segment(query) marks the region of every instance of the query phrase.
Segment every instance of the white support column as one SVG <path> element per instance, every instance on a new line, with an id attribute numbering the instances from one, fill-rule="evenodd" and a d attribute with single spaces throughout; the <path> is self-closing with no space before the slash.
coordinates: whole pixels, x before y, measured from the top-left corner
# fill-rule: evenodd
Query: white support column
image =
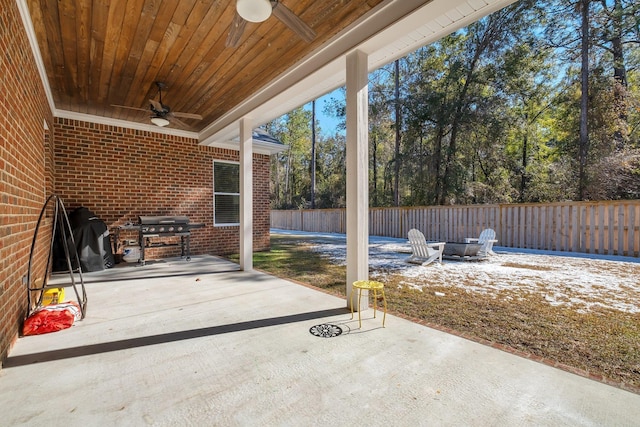
<path id="1" fill-rule="evenodd" d="M 240 119 L 240 231 L 239 240 L 240 244 L 239 253 L 240 269 L 244 271 L 249 271 L 253 270 L 253 262 L 252 258 L 253 252 L 253 180 L 252 158 L 253 156 L 252 147 L 252 124 L 251 120 L 247 118 Z"/>
<path id="2" fill-rule="evenodd" d="M 368 173 L 368 82 L 367 55 L 359 50 L 347 55 L 346 62 L 346 199 L 347 204 L 346 211 L 347 228 L 346 233 L 347 253 L 346 257 L 347 265 L 347 306 L 356 310 L 366 310 L 369 304 L 364 291 L 361 306 L 357 308 L 357 296 L 354 292 L 353 301 L 349 301 L 353 281 L 368 279 L 368 236 L 369 232 Z"/>

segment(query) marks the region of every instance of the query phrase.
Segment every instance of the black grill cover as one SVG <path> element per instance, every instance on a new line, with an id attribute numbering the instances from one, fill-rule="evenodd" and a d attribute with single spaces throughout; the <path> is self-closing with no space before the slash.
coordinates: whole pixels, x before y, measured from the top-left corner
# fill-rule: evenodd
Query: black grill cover
<path id="1" fill-rule="evenodd" d="M 84 207 L 79 207 L 69 214 L 69 221 L 73 234 L 80 263 L 81 268 L 83 272 L 101 271 L 114 265 L 114 259 L 110 242 L 108 229 L 106 225 L 103 221 L 96 217 L 94 213 Z M 61 237 L 57 236 L 54 245 L 54 250 L 53 271 L 64 271 L 68 270 L 64 249 L 61 245 Z M 78 263 L 71 252 L 72 267 L 76 270 Z M 71 249 L 71 241 L 69 238 L 69 246 Z"/>

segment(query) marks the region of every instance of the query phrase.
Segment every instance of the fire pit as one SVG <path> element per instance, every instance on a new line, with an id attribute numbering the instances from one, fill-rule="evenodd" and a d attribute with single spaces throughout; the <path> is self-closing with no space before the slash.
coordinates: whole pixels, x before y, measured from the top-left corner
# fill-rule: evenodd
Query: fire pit
<path id="1" fill-rule="evenodd" d="M 443 257 L 447 259 L 462 260 L 471 260 L 484 259 L 485 257 L 477 255 L 483 244 L 473 243 L 446 242 L 443 252 Z"/>

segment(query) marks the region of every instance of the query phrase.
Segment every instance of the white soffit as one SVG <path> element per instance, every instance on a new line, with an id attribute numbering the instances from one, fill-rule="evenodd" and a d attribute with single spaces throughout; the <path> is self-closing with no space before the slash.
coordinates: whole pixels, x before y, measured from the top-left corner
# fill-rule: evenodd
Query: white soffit
<path id="1" fill-rule="evenodd" d="M 516 0 L 435 0 L 428 2 L 416 0 L 389 0 L 363 17 L 252 97 L 206 128 L 200 135 L 201 145 L 217 146 L 236 139 L 239 133 L 238 119 L 250 115 L 255 127 L 259 126 L 334 90 L 344 85 L 346 80 L 345 55 L 355 49 L 367 53 L 369 71 L 373 71 L 480 19 L 485 16 L 510 4 Z"/>

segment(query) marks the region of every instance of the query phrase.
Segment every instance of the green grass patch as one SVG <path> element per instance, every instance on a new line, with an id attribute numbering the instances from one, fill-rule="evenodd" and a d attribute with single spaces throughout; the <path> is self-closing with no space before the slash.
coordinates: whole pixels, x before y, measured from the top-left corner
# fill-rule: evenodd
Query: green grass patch
<path id="1" fill-rule="evenodd" d="M 271 251 L 255 252 L 253 258 L 254 268 L 266 271 L 278 277 L 286 278 L 306 283 L 339 295 L 345 295 L 346 270 L 344 266 L 333 265 L 321 254 L 311 251 L 309 244 L 299 239 L 286 236 L 271 236 Z M 240 257 L 236 254 L 229 257 L 232 261 L 238 262 Z"/>

